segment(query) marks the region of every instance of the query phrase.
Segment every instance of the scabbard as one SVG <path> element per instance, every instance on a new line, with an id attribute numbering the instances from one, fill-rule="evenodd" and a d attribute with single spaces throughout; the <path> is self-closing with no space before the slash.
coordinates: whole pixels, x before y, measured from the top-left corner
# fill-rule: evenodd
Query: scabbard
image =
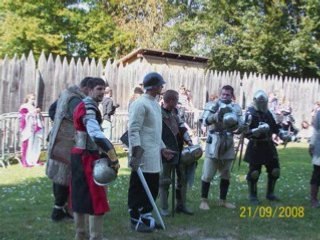
<path id="1" fill-rule="evenodd" d="M 171 176 L 172 182 L 172 217 L 174 217 L 175 209 L 175 174 L 176 170 L 175 172 L 176 165 L 174 165 L 172 169 L 172 178 Z"/>

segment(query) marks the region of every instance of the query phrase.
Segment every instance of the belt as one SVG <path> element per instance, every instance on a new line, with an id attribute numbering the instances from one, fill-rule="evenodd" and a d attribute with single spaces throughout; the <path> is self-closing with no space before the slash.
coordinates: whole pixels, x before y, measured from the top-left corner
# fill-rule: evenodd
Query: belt
<path id="1" fill-rule="evenodd" d="M 250 141 L 257 142 L 271 142 L 272 140 L 273 139 L 267 138 L 259 139 L 255 139 L 251 138 Z"/>
<path id="2" fill-rule="evenodd" d="M 232 136 L 233 134 L 231 132 L 223 131 L 209 130 L 209 133 L 212 134 L 224 135 L 228 135 Z"/>

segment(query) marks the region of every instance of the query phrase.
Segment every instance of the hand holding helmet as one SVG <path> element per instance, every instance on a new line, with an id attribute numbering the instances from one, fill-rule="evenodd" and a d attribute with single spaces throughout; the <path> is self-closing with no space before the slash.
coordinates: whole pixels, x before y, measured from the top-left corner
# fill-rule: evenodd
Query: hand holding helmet
<path id="1" fill-rule="evenodd" d="M 222 122 L 223 124 L 223 128 L 228 131 L 231 132 L 235 131 L 239 126 L 238 116 L 234 113 L 230 112 L 224 114 Z"/>
<path id="2" fill-rule="evenodd" d="M 110 161 L 109 166 L 113 169 L 114 169 L 117 174 L 120 167 L 120 165 L 118 159 L 114 161 Z"/>
<path id="3" fill-rule="evenodd" d="M 107 138 L 98 138 L 94 137 L 93 139 L 99 148 L 99 149 L 102 154 L 102 156 L 107 158 L 108 160 L 108 165 L 112 168 L 117 172 L 120 167 L 116 152 L 113 145 L 112 144 Z"/>
<path id="4" fill-rule="evenodd" d="M 223 121 L 223 117 L 226 113 L 230 113 L 234 110 L 232 108 L 229 104 L 227 104 L 220 102 L 212 106 L 211 107 L 209 111 L 210 111 L 210 113 L 207 118 L 206 121 L 207 124 L 211 124 L 216 122 L 220 122 Z"/>
<path id="5" fill-rule="evenodd" d="M 218 113 L 209 113 L 208 117 L 205 119 L 205 123 L 209 125 L 213 123 L 218 122 Z"/>
<path id="6" fill-rule="evenodd" d="M 222 121 L 225 114 L 227 113 L 231 113 L 233 111 L 232 106 L 231 106 L 228 104 L 221 103 L 218 111 L 218 120 L 221 121 Z"/>
<path id="7" fill-rule="evenodd" d="M 182 164 L 189 165 L 195 162 L 201 158 L 203 153 L 203 151 L 200 145 L 192 145 L 194 146 L 189 146 L 184 148 L 181 153 L 181 157 L 180 160 Z"/>
<path id="8" fill-rule="evenodd" d="M 120 165 L 114 148 L 111 148 L 110 150 L 106 152 L 107 151 L 103 151 L 103 155 L 106 155 L 108 160 L 108 165 L 115 170 L 115 171 L 117 174 L 120 167 Z"/>

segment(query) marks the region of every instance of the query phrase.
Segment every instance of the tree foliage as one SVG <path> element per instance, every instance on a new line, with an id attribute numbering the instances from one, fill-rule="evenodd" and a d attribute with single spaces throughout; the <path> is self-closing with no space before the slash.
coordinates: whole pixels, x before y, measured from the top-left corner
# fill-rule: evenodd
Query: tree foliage
<path id="1" fill-rule="evenodd" d="M 118 58 L 138 47 L 149 48 L 160 48 L 166 50 L 210 57 L 210 68 L 220 70 L 237 70 L 243 72 L 251 71 L 269 74 L 275 74 L 305 77 L 320 77 L 320 1 L 316 0 L 162 0 L 62 0 L 58 1 L 44 0 L 1 0 L 0 5 L 0 57 L 25 54 L 32 50 L 37 57 L 42 51 L 67 56 L 92 57 L 105 59 L 110 58 Z"/>
<path id="2" fill-rule="evenodd" d="M 116 23 L 118 28 L 123 32 L 125 32 L 131 36 L 131 42 L 135 47 L 154 48 L 160 48 L 160 43 L 159 39 L 161 35 L 165 22 L 164 21 L 164 14 L 165 0 L 114 0 L 112 1 L 104 1 L 105 11 L 113 18 Z"/>
<path id="3" fill-rule="evenodd" d="M 3 0 L 0 4 L 0 18 L 3 24 L 0 27 L 0 54 L 2 57 L 6 55 L 11 56 L 15 54 L 26 54 L 31 50 L 34 52 L 35 56 L 39 56 L 41 52 L 57 54 L 64 56 L 95 57 L 106 59 L 115 56 L 120 49 L 127 50 L 126 46 L 134 47 L 127 42 L 131 37 L 130 35 L 117 29 L 112 17 L 102 10 L 100 3 L 95 1 L 55 1 L 47 0 L 43 1 L 39 0 Z"/>
<path id="4" fill-rule="evenodd" d="M 35 5 L 35 1 L 25 0 L 3 0 L 0 4 L 0 18 L 2 23 L 0 26 L 0 50 L 2 57 L 6 54 L 10 56 L 14 54 L 19 54 L 26 53 L 32 49 L 36 55 L 43 50 L 58 54 L 65 55 L 67 51 L 63 36 L 64 30 L 62 26 L 67 23 L 65 18 L 63 16 L 63 5 L 58 1 L 39 1 Z"/>
<path id="5" fill-rule="evenodd" d="M 171 29 L 171 37 L 170 44 L 175 43 L 174 49 L 186 52 L 192 52 L 196 54 L 203 54 L 210 57 L 210 68 L 221 70 L 253 71 L 262 73 L 310 77 L 320 77 L 320 63 L 319 56 L 320 52 L 319 39 L 320 30 L 319 25 L 320 2 L 315 0 L 304 1 L 286 0 L 243 1 L 227 0 L 207 0 L 198 4 L 199 10 L 186 20 L 178 21 Z M 168 43 L 164 45 L 168 47 Z"/>

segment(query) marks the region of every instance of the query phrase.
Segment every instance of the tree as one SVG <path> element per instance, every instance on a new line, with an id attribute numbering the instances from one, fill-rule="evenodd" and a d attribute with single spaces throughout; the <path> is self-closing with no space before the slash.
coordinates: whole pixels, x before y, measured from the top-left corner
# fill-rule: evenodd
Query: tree
<path id="1" fill-rule="evenodd" d="M 132 33 L 123 31 L 118 28 L 112 17 L 103 7 L 102 3 L 98 3 L 93 6 L 87 14 L 83 16 L 79 30 L 76 36 L 79 43 L 83 43 L 82 48 L 86 50 L 86 53 L 88 57 L 100 58 L 105 59 L 112 58 L 116 58 L 120 53 L 120 55 L 124 52 L 130 51 L 133 47 L 133 43 L 131 41 L 132 37 Z"/>
<path id="2" fill-rule="evenodd" d="M 320 60 L 319 55 L 319 32 L 320 2 L 315 0 L 304 1 L 286 0 L 266 0 L 262 1 L 230 0 L 204 0 L 200 1 L 192 1 L 190 5 L 185 1 L 171 1 L 171 4 L 177 4 L 177 11 L 169 9 L 169 14 L 172 18 L 171 25 L 166 27 L 162 47 L 182 52 L 202 55 L 210 57 L 210 69 L 225 70 L 251 71 L 269 74 L 276 74 L 303 77 L 319 77 Z"/>
<path id="3" fill-rule="evenodd" d="M 25 54 L 32 50 L 36 56 L 39 56 L 42 50 L 48 53 L 50 52 L 55 54 L 68 55 L 69 51 L 68 47 L 68 37 L 72 31 L 72 23 L 69 19 L 73 13 L 64 7 L 63 1 L 43 1 L 21 0 L 3 0 L 0 4 L 0 18 L 2 23 L 0 27 L 0 54 L 2 57 L 7 54 L 7 55 L 11 56 L 15 54 Z"/>
<path id="4" fill-rule="evenodd" d="M 159 40 L 164 24 L 164 17 L 163 13 L 165 2 L 165 0 L 118 0 L 108 1 L 104 1 L 104 10 L 110 15 L 111 15 L 115 22 L 119 31 L 127 33 L 130 37 L 131 41 L 129 44 L 131 47 L 131 49 L 135 47 L 152 48 L 159 48 Z"/>
<path id="5" fill-rule="evenodd" d="M 201 21 L 199 21 L 199 15 L 203 11 L 201 10 L 203 1 L 193 1 L 187 0 L 182 1 L 172 0 L 166 2 L 164 14 L 165 24 L 161 38 L 161 47 L 168 50 L 172 51 L 192 54 L 193 53 L 202 55 L 208 53 L 208 49 L 206 48 L 205 39 L 202 35 L 201 31 L 202 25 Z"/>
<path id="6" fill-rule="evenodd" d="M 7 56 L 26 54 L 31 50 L 37 58 L 42 52 L 57 54 L 64 56 L 95 57 L 104 59 L 115 56 L 120 49 L 125 49 L 132 46 L 128 41 L 132 36 L 118 29 L 111 16 L 104 12 L 99 1 L 61 1 L 19 0 L 3 0 L 0 4 L 0 19 L 3 23 L 0 27 L 0 57 Z"/>
<path id="7" fill-rule="evenodd" d="M 62 1 L 38 0 L 1 0 L 0 5 L 0 19 L 2 23 L 0 27 L 0 57 L 25 54 L 32 50 L 37 58 L 41 52 L 58 54 L 64 56 L 92 57 L 105 59 L 110 58 L 118 58 L 126 54 L 136 47 L 155 48 L 210 57 L 210 69 L 223 70 L 237 70 L 243 72 L 251 71 L 268 74 L 276 74 L 303 77 L 320 77 L 320 1 L 316 0 L 166 0 L 66 0 Z"/>

